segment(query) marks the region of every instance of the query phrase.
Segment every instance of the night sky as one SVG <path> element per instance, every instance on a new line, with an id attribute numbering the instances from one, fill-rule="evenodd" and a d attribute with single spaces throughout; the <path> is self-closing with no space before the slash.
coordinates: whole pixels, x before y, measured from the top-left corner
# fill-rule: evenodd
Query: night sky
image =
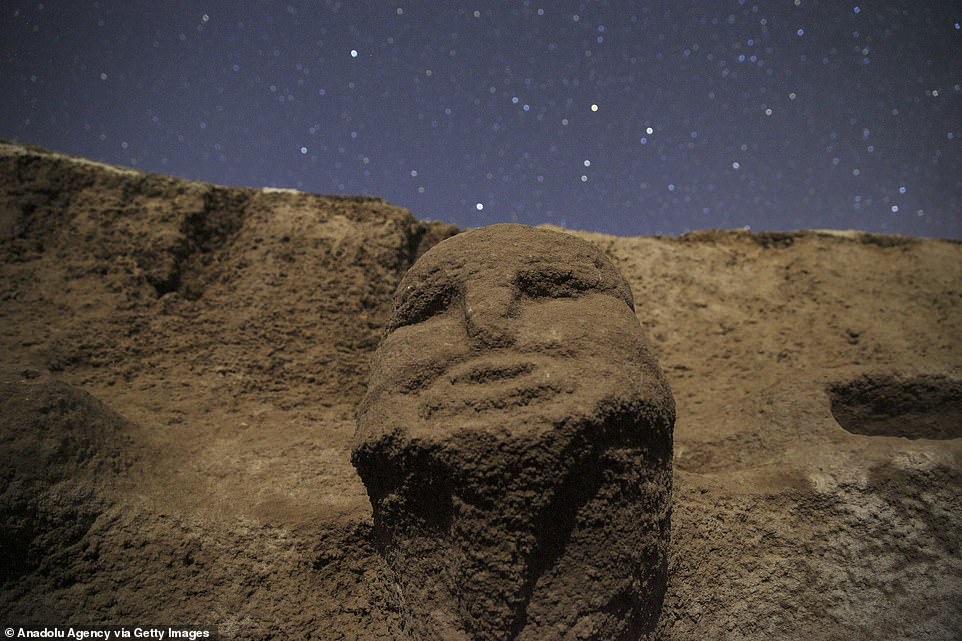
<path id="1" fill-rule="evenodd" d="M 0 20 L 0 136 L 114 164 L 228 185 L 289 187 L 311 192 L 377 195 L 424 218 L 475 226 L 500 222 L 549 223 L 622 235 L 678 233 L 693 229 L 749 227 L 754 230 L 836 228 L 962 239 L 962 1 L 681 0 L 668 2 L 431 1 L 256 2 L 252 0 L 173 2 L 130 0 L 20 2 L 4 0 Z"/>

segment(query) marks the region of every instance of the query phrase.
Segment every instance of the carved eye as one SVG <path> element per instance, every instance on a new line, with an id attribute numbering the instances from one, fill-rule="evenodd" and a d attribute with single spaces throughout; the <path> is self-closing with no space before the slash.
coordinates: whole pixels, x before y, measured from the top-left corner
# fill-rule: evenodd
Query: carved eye
<path id="1" fill-rule="evenodd" d="M 403 294 L 387 329 L 391 331 L 400 327 L 420 323 L 447 310 L 460 296 L 460 289 L 453 284 L 446 283 L 442 284 L 428 284 L 420 285 Z"/>
<path id="2" fill-rule="evenodd" d="M 570 272 L 558 271 L 531 271 L 518 274 L 515 281 L 515 285 L 519 293 L 530 298 L 570 298 L 579 296 L 590 290 L 602 290 L 597 284 L 591 283 Z"/>

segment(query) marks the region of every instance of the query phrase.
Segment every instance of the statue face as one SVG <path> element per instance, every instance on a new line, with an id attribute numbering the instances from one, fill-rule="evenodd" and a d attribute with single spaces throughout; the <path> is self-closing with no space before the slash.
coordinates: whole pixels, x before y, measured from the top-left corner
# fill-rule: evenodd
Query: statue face
<path id="1" fill-rule="evenodd" d="M 665 380 L 645 344 L 628 285 L 598 248 L 573 236 L 517 225 L 496 225 L 459 234 L 433 247 L 404 276 L 395 297 L 395 312 L 374 357 L 367 396 L 359 407 L 352 459 L 371 496 L 376 536 L 403 598 L 399 604 L 413 638 L 428 641 L 562 638 L 622 639 L 633 629 L 649 630 L 655 621 L 666 582 L 671 473 L 670 454 L 674 406 Z"/>
<path id="2" fill-rule="evenodd" d="M 630 288 L 599 249 L 573 236 L 517 225 L 498 225 L 453 236 L 428 252 L 403 278 L 395 298 L 395 311 L 381 343 L 362 413 L 375 412 L 379 425 L 399 427 L 418 437 L 444 439 L 452 431 L 497 425 L 516 432 L 549 428 L 563 418 L 594 410 L 601 402 L 617 403 L 620 397 L 638 395 L 651 380 L 645 366 L 650 361 L 634 311 Z"/>

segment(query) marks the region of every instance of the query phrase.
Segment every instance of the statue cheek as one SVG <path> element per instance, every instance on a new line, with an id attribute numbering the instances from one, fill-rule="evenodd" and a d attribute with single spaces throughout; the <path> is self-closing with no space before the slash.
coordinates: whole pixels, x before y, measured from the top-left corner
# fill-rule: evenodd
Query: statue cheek
<path id="1" fill-rule="evenodd" d="M 452 364 L 462 359 L 470 350 L 463 327 L 453 314 L 445 314 L 414 325 L 400 327 L 386 336 L 377 349 L 374 368 L 371 374 L 370 385 L 372 389 L 389 389 L 400 393 L 413 392 L 428 384 Z"/>

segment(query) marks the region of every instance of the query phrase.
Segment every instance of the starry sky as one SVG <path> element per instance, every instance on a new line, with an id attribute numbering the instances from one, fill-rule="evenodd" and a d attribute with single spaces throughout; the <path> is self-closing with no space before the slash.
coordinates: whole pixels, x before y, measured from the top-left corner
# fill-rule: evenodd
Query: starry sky
<path id="1" fill-rule="evenodd" d="M 962 2 L 955 0 L 707 0 L 566 2 L 554 0 L 364 0 L 280 2 L 245 0 L 162 2 L 156 0 L 4 0 L 0 21 L 0 137 L 116 164 L 227 185 L 288 187 L 312 192 L 377 195 L 420 216 L 472 227 L 507 221 L 554 224 L 621 235 L 672 234 L 703 228 L 793 229 L 826 227 L 962 239 Z"/>

